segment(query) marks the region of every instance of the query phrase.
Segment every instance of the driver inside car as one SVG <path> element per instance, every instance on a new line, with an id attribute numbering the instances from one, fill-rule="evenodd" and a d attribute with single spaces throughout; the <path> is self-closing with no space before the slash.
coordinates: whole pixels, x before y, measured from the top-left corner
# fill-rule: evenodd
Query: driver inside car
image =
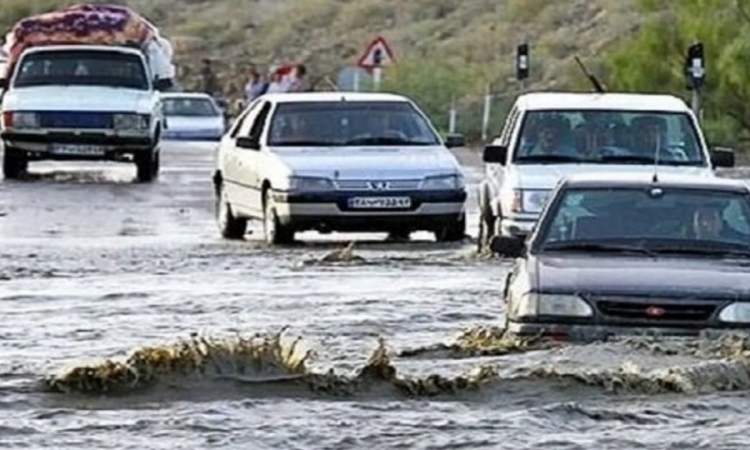
<path id="1" fill-rule="evenodd" d="M 713 241 L 728 241 L 737 242 L 750 245 L 750 235 L 744 234 L 737 231 L 726 222 L 722 213 L 722 209 L 717 206 L 705 206 L 696 210 L 693 216 L 693 237 L 698 240 Z"/>

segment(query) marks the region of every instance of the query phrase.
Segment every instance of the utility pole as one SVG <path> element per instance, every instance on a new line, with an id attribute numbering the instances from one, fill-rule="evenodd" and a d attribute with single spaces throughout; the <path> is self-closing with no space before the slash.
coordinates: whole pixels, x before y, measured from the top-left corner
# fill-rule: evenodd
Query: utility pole
<path id="1" fill-rule="evenodd" d="M 700 121 L 702 118 L 702 88 L 705 84 L 706 70 L 704 52 L 704 47 L 702 43 L 698 42 L 689 47 L 685 63 L 685 71 L 688 83 L 688 87 L 692 92 L 692 97 L 691 106 L 694 113 Z"/>
<path id="2" fill-rule="evenodd" d="M 526 80 L 529 76 L 530 72 L 530 49 L 528 43 L 524 43 L 517 46 L 516 63 L 516 77 L 521 85 L 521 91 L 525 93 L 526 87 Z"/>

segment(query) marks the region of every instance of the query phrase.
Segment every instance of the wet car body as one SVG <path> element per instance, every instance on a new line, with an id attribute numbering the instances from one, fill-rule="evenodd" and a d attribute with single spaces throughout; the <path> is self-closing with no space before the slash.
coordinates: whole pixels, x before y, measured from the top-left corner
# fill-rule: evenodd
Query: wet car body
<path id="1" fill-rule="evenodd" d="M 655 189 L 705 192 L 730 193 L 744 197 L 745 202 L 750 201 L 750 191 L 745 183 L 715 179 L 681 178 L 659 184 L 658 188 L 644 176 L 622 176 L 615 181 L 592 177 L 576 178 L 563 182 L 557 190 L 534 235 L 523 250 L 519 247 L 514 250 L 525 253 L 508 276 L 504 294 L 507 305 L 507 329 L 513 335 L 547 335 L 570 340 L 598 340 L 617 335 L 648 334 L 671 335 L 696 335 L 706 331 L 735 329 L 750 330 L 750 320 L 725 320 L 724 312 L 738 304 L 750 304 L 750 256 L 742 250 L 700 254 L 678 249 L 674 251 L 658 251 L 660 244 L 650 240 L 652 247 L 625 245 L 609 249 L 594 243 L 587 243 L 579 248 L 546 250 L 544 241 L 560 204 L 567 191 L 582 189 Z M 581 302 L 574 308 L 558 316 L 554 308 L 569 308 L 564 303 L 570 301 Z M 536 312 L 529 313 L 529 302 L 535 303 Z M 500 252 L 513 253 L 513 249 L 505 247 Z M 548 314 L 540 312 L 546 307 Z M 494 247 L 503 247 L 501 242 Z"/>
<path id="2" fill-rule="evenodd" d="M 226 129 L 226 123 L 223 112 L 216 102 L 211 96 L 201 93 L 171 93 L 162 95 L 163 102 L 168 126 L 163 135 L 165 139 L 172 140 L 203 141 L 220 141 Z"/>
<path id="3" fill-rule="evenodd" d="M 296 232 L 312 230 L 323 232 L 386 232 L 406 236 L 413 231 L 432 231 L 439 241 L 459 241 L 465 237 L 465 201 L 467 197 L 462 170 L 457 160 L 447 147 L 460 146 L 460 142 L 443 141 L 427 118 L 414 103 L 404 97 L 388 94 L 307 93 L 265 95 L 250 105 L 223 139 L 219 148 L 216 175 L 218 221 L 222 236 L 229 238 L 242 238 L 248 220 L 263 220 L 265 241 L 275 244 L 290 243 Z"/>

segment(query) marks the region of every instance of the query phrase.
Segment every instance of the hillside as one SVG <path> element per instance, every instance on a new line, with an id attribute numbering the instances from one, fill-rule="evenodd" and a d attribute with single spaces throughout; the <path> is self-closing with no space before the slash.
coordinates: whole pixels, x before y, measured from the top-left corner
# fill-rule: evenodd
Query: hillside
<path id="1" fill-rule="evenodd" d="M 320 87 L 326 86 L 325 76 L 334 81 L 340 69 L 355 62 L 359 54 L 374 36 L 383 35 L 391 42 L 400 65 L 386 74 L 386 88 L 406 92 L 425 104 L 442 128 L 446 126 L 448 105 L 454 98 L 459 110 L 459 126 L 465 132 L 476 133 L 484 94 L 489 83 L 497 94 L 515 90 L 513 60 L 516 45 L 525 39 L 532 43 L 532 87 L 549 89 L 572 87 L 587 88 L 572 61 L 572 55 L 579 54 L 595 69 L 600 68 L 604 54 L 614 43 L 628 38 L 642 21 L 635 9 L 636 0 L 569 0 L 561 2 L 542 0 L 258 0 L 129 0 L 124 2 L 137 9 L 162 28 L 175 44 L 183 85 L 197 87 L 196 73 L 201 58 L 216 59 L 226 95 L 239 96 L 246 69 L 252 64 L 264 69 L 274 64 L 301 61 L 310 66 L 311 80 Z M 72 2 L 65 0 L 4 0 L 0 13 L 0 26 L 6 27 L 19 17 Z M 497 96 L 498 112 L 507 104 L 507 98 Z"/>

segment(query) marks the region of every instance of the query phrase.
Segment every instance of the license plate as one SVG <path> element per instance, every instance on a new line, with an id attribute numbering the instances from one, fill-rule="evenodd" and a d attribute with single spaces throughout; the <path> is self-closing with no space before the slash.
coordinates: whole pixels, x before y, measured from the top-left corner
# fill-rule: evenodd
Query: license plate
<path id="1" fill-rule="evenodd" d="M 90 156 L 102 156 L 106 153 L 106 149 L 104 147 L 93 145 L 65 144 L 52 144 L 51 147 L 50 152 L 56 155 Z"/>
<path id="2" fill-rule="evenodd" d="M 354 209 L 407 209 L 411 207 L 411 197 L 356 197 L 349 200 L 349 206 Z"/>

